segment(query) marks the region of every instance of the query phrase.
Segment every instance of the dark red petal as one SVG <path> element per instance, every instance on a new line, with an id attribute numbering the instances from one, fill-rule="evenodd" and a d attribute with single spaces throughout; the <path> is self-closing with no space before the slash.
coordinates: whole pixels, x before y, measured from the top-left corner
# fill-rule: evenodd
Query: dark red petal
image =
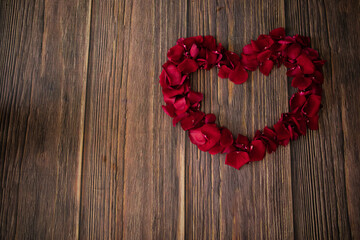
<path id="1" fill-rule="evenodd" d="M 173 105 L 168 105 L 164 106 L 164 104 L 162 107 L 165 113 L 171 117 L 174 117 L 175 115 L 175 107 L 174 109 Z"/>
<path id="2" fill-rule="evenodd" d="M 242 166 L 250 161 L 250 158 L 248 153 L 243 151 L 233 151 L 235 152 L 231 152 L 226 155 L 225 164 L 233 167 L 237 169 L 240 169 Z"/>
<path id="3" fill-rule="evenodd" d="M 189 116 L 190 115 L 186 112 L 185 112 L 181 114 L 176 116 L 176 117 L 173 118 L 173 126 L 175 127 L 178 122 Z"/>
<path id="4" fill-rule="evenodd" d="M 198 65 L 195 60 L 191 59 L 186 59 L 176 67 L 181 72 L 185 74 L 188 74 L 194 72 L 198 69 Z"/>
<path id="5" fill-rule="evenodd" d="M 283 140 L 288 139 L 290 138 L 290 134 L 281 121 L 280 121 L 274 125 L 274 129 L 277 135 L 277 139 L 280 141 Z"/>
<path id="6" fill-rule="evenodd" d="M 232 73 L 232 70 L 228 67 L 226 65 L 222 65 L 219 70 L 218 76 L 221 78 L 228 78 L 231 71 Z"/>
<path id="7" fill-rule="evenodd" d="M 186 97 L 182 97 L 182 98 L 176 100 L 174 104 L 175 112 L 178 115 L 185 112 L 189 107 L 189 103 L 188 102 L 185 98 Z"/>
<path id="8" fill-rule="evenodd" d="M 257 60 L 261 63 L 269 59 L 272 53 L 272 51 L 268 50 L 266 50 L 258 54 L 257 55 Z"/>
<path id="9" fill-rule="evenodd" d="M 197 57 L 199 53 L 199 49 L 196 44 L 193 44 L 190 50 L 190 53 L 191 57 L 196 58 Z"/>
<path id="10" fill-rule="evenodd" d="M 205 123 L 214 123 L 216 120 L 216 116 L 213 114 L 206 114 L 205 119 Z"/>
<path id="11" fill-rule="evenodd" d="M 315 71 L 312 78 L 314 82 L 319 83 L 317 84 L 322 84 L 324 82 L 324 78 L 323 73 L 319 71 Z"/>
<path id="12" fill-rule="evenodd" d="M 169 50 L 167 54 L 167 56 L 170 61 L 177 62 L 182 58 L 185 48 L 179 45 L 176 45 L 169 49 Z"/>
<path id="13" fill-rule="evenodd" d="M 302 49 L 300 45 L 296 43 L 292 44 L 286 49 L 287 56 L 292 59 L 296 59 L 300 54 Z"/>
<path id="14" fill-rule="evenodd" d="M 308 116 L 310 119 L 310 117 L 314 117 L 318 112 L 321 104 L 321 97 L 316 95 L 310 95 L 302 110 L 304 114 Z"/>
<path id="15" fill-rule="evenodd" d="M 252 44 L 249 44 L 244 46 L 242 52 L 243 50 L 243 53 L 247 55 L 251 55 L 257 53 L 257 51 L 253 48 Z"/>
<path id="16" fill-rule="evenodd" d="M 310 86 L 312 82 L 313 81 L 309 78 L 307 77 L 297 76 L 293 78 L 291 86 L 292 86 L 299 89 L 300 90 L 304 90 Z"/>
<path id="17" fill-rule="evenodd" d="M 219 144 L 216 145 L 209 150 L 209 153 L 213 155 L 217 154 L 223 151 L 224 147 Z"/>
<path id="18" fill-rule="evenodd" d="M 239 144 L 247 145 L 249 144 L 249 140 L 246 136 L 239 134 L 238 135 L 238 136 L 236 140 L 236 144 L 241 145 Z"/>
<path id="19" fill-rule="evenodd" d="M 230 73 L 229 75 L 229 79 L 236 84 L 240 84 L 245 82 L 247 80 L 248 76 L 248 74 L 246 70 L 239 64 L 235 69 L 235 70 Z"/>
<path id="20" fill-rule="evenodd" d="M 233 141 L 233 137 L 231 132 L 226 128 L 224 128 L 221 130 L 221 134 L 220 145 L 226 147 L 230 145 L 232 145 Z"/>
<path id="21" fill-rule="evenodd" d="M 207 151 L 219 143 L 221 136 L 221 134 L 219 128 L 214 124 L 206 124 L 201 127 L 201 131 L 207 140 L 206 144 L 199 146 L 198 146 L 201 151 Z"/>
<path id="22" fill-rule="evenodd" d="M 233 152 L 237 150 L 235 146 L 234 145 L 230 145 L 230 146 L 225 147 L 222 152 L 223 153 L 228 153 Z"/>
<path id="23" fill-rule="evenodd" d="M 285 29 L 281 27 L 279 28 L 277 28 L 271 31 L 270 32 L 269 34 L 272 38 L 277 39 L 281 39 L 285 37 Z"/>
<path id="24" fill-rule="evenodd" d="M 168 79 L 171 86 L 176 86 L 180 84 L 181 84 L 182 80 L 182 76 L 180 70 L 179 72 L 177 68 L 174 64 L 170 63 L 165 63 L 163 66 L 164 69 Z"/>
<path id="25" fill-rule="evenodd" d="M 294 67 L 288 70 L 286 74 L 287 74 L 287 76 L 291 77 L 300 76 L 298 75 L 303 75 L 303 73 L 300 66 L 295 66 L 297 67 Z"/>
<path id="26" fill-rule="evenodd" d="M 319 118 L 319 115 L 315 115 L 314 117 L 309 118 L 309 122 L 307 124 L 308 128 L 312 130 L 318 130 L 319 128 L 318 122 Z"/>
<path id="27" fill-rule="evenodd" d="M 305 75 L 306 74 L 311 74 L 315 71 L 315 67 L 311 60 L 304 54 L 302 54 L 297 58 L 297 62 L 298 64 L 302 69 Z"/>
<path id="28" fill-rule="evenodd" d="M 252 71 L 256 70 L 256 69 L 258 66 L 257 56 L 256 54 L 252 55 L 246 55 L 242 53 L 241 56 L 242 56 L 241 60 L 241 64 L 243 65 L 245 69 Z"/>
<path id="29" fill-rule="evenodd" d="M 265 155 L 266 149 L 264 143 L 260 140 L 255 140 L 251 142 L 250 148 L 250 152 L 249 154 L 251 161 L 258 161 L 263 159 Z"/>
<path id="30" fill-rule="evenodd" d="M 216 42 L 214 37 L 212 36 L 206 36 L 204 37 L 203 46 L 206 48 L 210 50 L 216 50 Z"/>
<path id="31" fill-rule="evenodd" d="M 302 94 L 298 93 L 296 93 L 291 97 L 290 101 L 290 105 L 291 111 L 295 111 L 297 109 L 302 107 L 306 101 L 306 97 Z"/>
<path id="32" fill-rule="evenodd" d="M 206 139 L 204 135 L 203 134 L 200 129 L 192 129 L 194 130 L 189 130 L 189 135 L 190 141 L 194 144 L 198 146 L 200 145 L 204 145 L 206 143 Z"/>
<path id="33" fill-rule="evenodd" d="M 260 68 L 260 72 L 264 74 L 266 76 L 268 76 L 270 73 L 272 69 L 274 64 L 272 60 L 266 60 L 262 65 L 261 63 L 259 70 Z"/>
<path id="34" fill-rule="evenodd" d="M 199 92 L 197 92 L 190 90 L 190 91 L 187 96 L 188 100 L 190 101 L 191 105 L 194 103 L 199 103 L 203 98 L 203 94 Z"/>

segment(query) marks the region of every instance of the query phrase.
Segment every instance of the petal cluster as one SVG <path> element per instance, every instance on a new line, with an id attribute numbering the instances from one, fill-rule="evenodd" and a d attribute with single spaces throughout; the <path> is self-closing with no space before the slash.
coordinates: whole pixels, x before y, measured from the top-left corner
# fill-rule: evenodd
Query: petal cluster
<path id="1" fill-rule="evenodd" d="M 307 128 L 314 130 L 318 129 L 319 111 L 321 107 L 321 86 L 324 79 L 322 71 L 322 67 L 325 62 L 319 58 L 318 52 L 310 47 L 310 38 L 298 35 L 286 37 L 284 28 L 273 29 L 268 35 L 261 35 L 243 48 L 241 56 L 227 50 L 220 44 L 216 43 L 215 38 L 211 36 L 201 36 L 186 38 L 180 38 L 175 46 L 170 49 L 167 54 L 168 60 L 164 65 L 160 77 L 160 83 L 166 105 L 162 106 L 164 110 L 173 120 L 173 126 L 179 123 L 184 130 L 188 132 L 190 141 L 201 150 L 211 154 L 226 153 L 225 163 L 237 169 L 249 162 L 262 160 L 266 152 L 271 153 L 275 151 L 279 145 L 286 145 L 291 141 L 306 133 Z M 204 69 L 208 70 L 215 66 L 219 68 L 218 77 L 227 78 L 235 84 L 244 83 L 248 77 L 248 71 L 254 71 L 258 68 L 264 75 L 268 76 L 275 65 L 279 67 L 284 64 L 287 68 L 287 76 L 292 77 L 292 86 L 299 90 L 290 98 L 290 112 L 282 114 L 280 120 L 271 127 L 266 127 L 262 130 L 258 130 L 252 140 L 240 134 L 234 139 L 233 135 L 227 128 L 216 125 L 216 117 L 212 114 L 206 114 L 200 111 L 200 106 L 203 96 L 200 92 L 195 92 L 190 88 L 189 75 L 199 69 Z"/>

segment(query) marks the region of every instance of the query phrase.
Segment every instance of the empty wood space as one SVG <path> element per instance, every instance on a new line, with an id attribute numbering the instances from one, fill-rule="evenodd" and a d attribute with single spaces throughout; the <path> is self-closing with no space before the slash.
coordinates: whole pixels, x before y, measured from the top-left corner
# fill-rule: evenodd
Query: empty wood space
<path id="1" fill-rule="evenodd" d="M 242 0 L 190 0 L 182 1 L 154 0 L 150 1 L 132 0 L 123 1 L 115 0 L 1 0 L 0 6 L 0 239 L 272 239 L 360 239 L 360 136 L 357 132 L 360 125 L 359 85 L 360 67 L 360 3 L 355 0 Z M 252 39 L 277 27 L 285 27 L 287 35 L 301 34 L 311 37 L 313 46 L 327 62 L 324 67 L 323 97 L 319 131 L 308 131 L 307 135 L 269 155 L 262 161 L 249 164 L 238 170 L 224 164 L 225 155 L 213 155 L 199 151 L 179 125 L 173 128 L 171 120 L 162 110 L 163 98 L 158 78 L 168 50 L 178 38 L 199 35 L 212 35 L 228 49 L 237 53 Z M 228 127 L 233 133 L 253 136 L 256 130 L 275 123 L 283 112 L 288 112 L 288 99 L 294 91 L 286 76 L 286 70 L 283 66 L 265 77 L 258 70 L 249 74 L 249 79 L 245 84 L 237 85 L 217 77 L 217 70 L 199 71 L 192 75 L 192 87 L 204 93 L 203 110 L 217 115 L 219 124 Z"/>

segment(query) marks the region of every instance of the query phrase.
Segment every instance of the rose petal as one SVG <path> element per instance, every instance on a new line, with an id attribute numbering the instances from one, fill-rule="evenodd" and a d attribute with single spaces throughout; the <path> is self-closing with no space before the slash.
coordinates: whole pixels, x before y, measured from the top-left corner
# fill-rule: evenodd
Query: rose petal
<path id="1" fill-rule="evenodd" d="M 213 114 L 206 114 L 205 119 L 205 123 L 214 123 L 216 120 L 216 116 Z"/>
<path id="2" fill-rule="evenodd" d="M 192 104 L 201 102 L 203 98 L 203 94 L 199 92 L 197 92 L 190 90 L 187 96 L 187 97 L 191 104 L 192 106 Z"/>
<path id="3" fill-rule="evenodd" d="M 230 81 L 231 81 L 236 84 L 240 84 L 244 83 L 247 79 L 248 78 L 248 74 L 246 70 L 239 64 L 235 69 L 235 70 L 230 73 L 229 76 Z"/>
<path id="4" fill-rule="evenodd" d="M 185 112 L 189 107 L 190 106 L 187 99 L 184 97 L 177 99 L 174 104 L 175 112 L 178 115 Z"/>
<path id="5" fill-rule="evenodd" d="M 257 55 L 257 60 L 261 63 L 269 59 L 272 53 L 272 51 L 268 50 L 262 52 L 258 54 Z"/>
<path id="6" fill-rule="evenodd" d="M 285 140 L 290 138 L 290 134 L 286 127 L 285 127 L 281 121 L 280 121 L 274 125 L 274 129 L 277 135 L 277 139 L 280 141 Z"/>
<path id="7" fill-rule="evenodd" d="M 290 102 L 290 107 L 291 111 L 295 111 L 303 106 L 306 101 L 306 97 L 302 94 L 298 93 L 296 93 L 291 97 Z"/>
<path id="8" fill-rule="evenodd" d="M 226 147 L 230 145 L 232 145 L 233 141 L 233 136 L 231 132 L 226 128 L 223 128 L 221 131 L 221 135 L 220 144 L 221 146 Z"/>
<path id="9" fill-rule="evenodd" d="M 230 68 L 225 65 L 222 65 L 219 70 L 218 75 L 219 77 L 224 79 L 225 78 L 229 78 L 229 76 L 232 71 Z"/>
<path id="10" fill-rule="evenodd" d="M 295 76 L 292 81 L 291 87 L 292 86 L 299 89 L 300 90 L 304 90 L 310 86 L 312 82 L 312 80 L 310 78 L 306 77 L 299 76 Z"/>
<path id="11" fill-rule="evenodd" d="M 321 102 L 321 97 L 316 95 L 310 95 L 302 110 L 302 112 L 310 118 L 310 117 L 314 117 L 318 112 L 320 108 Z"/>
<path id="12" fill-rule="evenodd" d="M 191 57 L 196 58 L 197 57 L 199 53 L 199 49 L 196 44 L 193 44 L 190 50 L 190 53 Z"/>
<path id="13" fill-rule="evenodd" d="M 305 75 L 306 74 L 311 74 L 315 71 L 315 67 L 311 60 L 304 54 L 302 54 L 297 58 L 297 62 L 302 69 Z"/>
<path id="14" fill-rule="evenodd" d="M 292 44 L 286 49 L 287 56 L 292 59 L 296 59 L 300 54 L 301 53 L 301 49 L 302 49 L 300 45 L 296 43 Z"/>
<path id="15" fill-rule="evenodd" d="M 265 155 L 266 149 L 264 143 L 260 140 L 255 140 L 251 142 L 250 148 L 250 152 L 249 154 L 251 161 L 258 161 L 263 159 Z"/>
<path id="16" fill-rule="evenodd" d="M 169 49 L 169 50 L 167 54 L 168 59 L 173 62 L 178 62 L 183 56 L 185 48 L 179 45 L 176 45 Z"/>
<path id="17" fill-rule="evenodd" d="M 244 46 L 242 52 L 243 50 L 243 53 L 247 55 L 251 55 L 256 53 L 258 52 L 254 49 L 252 44 L 249 44 Z"/>
<path id="18" fill-rule="evenodd" d="M 281 27 L 279 28 L 277 28 L 271 31 L 270 31 L 269 35 L 273 38 L 278 40 L 284 38 L 285 36 L 285 29 Z"/>
<path id="19" fill-rule="evenodd" d="M 318 130 L 319 128 L 318 122 L 319 118 L 319 115 L 315 115 L 315 116 L 308 119 L 309 120 L 307 124 L 308 128 L 312 130 Z"/>
<path id="20" fill-rule="evenodd" d="M 273 61 L 269 60 L 266 60 L 262 65 L 261 63 L 259 70 L 260 68 L 260 72 L 267 76 L 269 75 L 272 69 L 274 64 Z"/>
<path id="21" fill-rule="evenodd" d="M 303 75 L 303 73 L 300 66 L 295 66 L 297 67 L 294 67 L 288 70 L 286 74 L 287 74 L 287 76 L 291 77 L 300 76 L 298 75 Z"/>
<path id="22" fill-rule="evenodd" d="M 181 73 L 174 64 L 166 62 L 163 66 L 164 69 L 167 77 L 171 86 L 175 86 L 180 85 L 182 81 L 182 77 Z"/>
<path id="23" fill-rule="evenodd" d="M 236 151 L 229 153 L 226 155 L 225 164 L 233 167 L 237 169 L 240 169 L 242 166 L 250 161 L 250 158 L 248 153 L 243 151 Z"/>
<path id="24" fill-rule="evenodd" d="M 201 131 L 199 127 L 198 129 L 194 129 L 189 131 L 189 137 L 191 142 L 196 145 L 204 145 L 206 143 L 206 139 L 202 132 Z"/>
<path id="25" fill-rule="evenodd" d="M 186 59 L 180 63 L 177 67 L 177 69 L 181 72 L 185 74 L 188 74 L 194 72 L 198 69 L 198 65 L 195 60 L 191 59 Z"/>
<path id="26" fill-rule="evenodd" d="M 174 109 L 173 105 L 168 105 L 164 106 L 163 104 L 162 108 L 166 114 L 170 116 L 170 117 L 174 117 L 175 115 L 175 107 Z"/>

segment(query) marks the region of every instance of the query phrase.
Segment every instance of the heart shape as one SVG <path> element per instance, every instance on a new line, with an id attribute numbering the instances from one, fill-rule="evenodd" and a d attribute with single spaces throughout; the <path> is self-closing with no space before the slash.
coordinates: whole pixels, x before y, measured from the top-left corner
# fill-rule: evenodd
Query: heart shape
<path id="1" fill-rule="evenodd" d="M 321 106 L 322 84 L 324 79 L 322 69 L 325 61 L 320 59 L 318 52 L 310 47 L 310 38 L 298 35 L 286 36 L 284 28 L 273 29 L 268 35 L 260 35 L 257 40 L 251 40 L 251 44 L 245 46 L 240 56 L 225 49 L 221 44 L 217 44 L 213 36 L 201 36 L 178 39 L 177 44 L 168 50 L 167 54 L 168 60 L 164 65 L 160 77 L 160 83 L 166 106 L 162 106 L 164 111 L 172 118 L 174 127 L 179 121 L 183 129 L 189 133 L 190 141 L 203 151 L 207 151 L 211 154 L 226 153 L 225 163 L 237 169 L 249 162 L 263 160 L 266 150 L 270 153 L 275 151 L 279 145 L 285 146 L 291 141 L 306 133 L 307 128 L 314 130 L 318 129 L 319 110 Z M 200 104 L 203 97 L 202 93 L 191 90 L 190 86 L 189 75 L 199 69 L 209 70 L 216 65 L 219 69 L 218 77 L 223 78 L 229 78 L 233 83 L 238 84 L 244 83 L 248 77 L 248 71 L 254 71 L 259 67 L 261 73 L 268 76 L 275 65 L 279 67 L 283 64 L 287 67 L 287 76 L 293 77 L 291 85 L 299 90 L 290 98 L 290 109 L 289 113 L 283 113 L 279 121 L 271 127 L 265 127 L 262 131 L 258 130 L 251 141 L 240 133 L 235 140 L 232 134 L 227 128 L 215 125 L 216 118 L 214 114 L 206 114 L 200 111 Z"/>

